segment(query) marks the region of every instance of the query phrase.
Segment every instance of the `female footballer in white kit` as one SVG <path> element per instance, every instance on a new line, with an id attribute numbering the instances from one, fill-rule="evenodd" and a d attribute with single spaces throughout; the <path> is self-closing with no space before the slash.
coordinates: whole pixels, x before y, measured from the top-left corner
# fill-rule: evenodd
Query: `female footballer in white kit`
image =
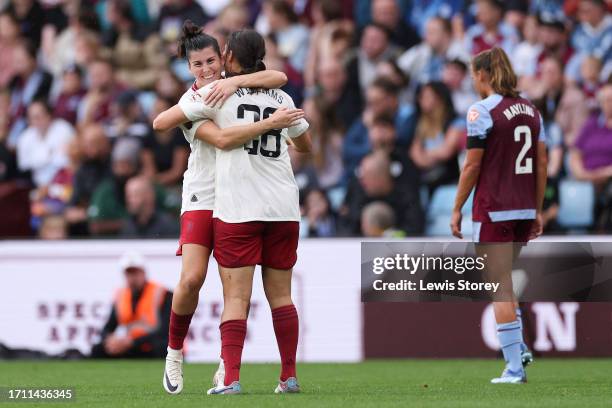
<path id="1" fill-rule="evenodd" d="M 310 152 L 311 146 L 307 122 L 301 119 L 298 125 L 281 130 L 268 131 L 244 146 L 231 150 L 217 150 L 214 217 L 215 257 L 219 265 L 224 291 L 224 308 L 221 327 L 222 357 L 225 364 L 225 378 L 208 394 L 235 394 L 241 392 L 239 378 L 242 350 L 246 333 L 246 322 L 251 295 L 254 270 L 257 263 L 262 266 L 264 290 L 272 311 L 273 323 L 281 357 L 282 368 L 276 393 L 299 392 L 295 367 L 295 360 L 299 329 L 297 312 L 291 298 L 291 272 L 297 258 L 297 246 L 300 215 L 298 197 L 298 188 L 294 178 L 287 150 L 287 138 L 299 152 Z M 179 105 L 188 120 L 212 119 L 222 130 L 231 126 L 257 122 L 266 118 L 280 108 L 295 108 L 292 99 L 284 92 L 278 89 L 240 88 L 219 107 L 212 107 L 197 100 L 180 100 Z M 233 33 L 229 36 L 224 54 L 226 75 L 230 76 L 251 73 L 264 70 L 265 43 L 256 31 L 244 30 Z M 211 92 L 210 86 L 198 91 L 204 100 Z"/>
<path id="2" fill-rule="evenodd" d="M 180 280 L 174 292 L 170 324 L 168 353 L 163 381 L 164 389 L 171 394 L 181 393 L 183 386 L 182 364 L 183 358 L 182 349 L 192 316 L 198 304 L 199 292 L 205 279 L 209 257 L 213 248 L 212 213 L 214 204 L 215 162 L 215 146 L 223 149 L 239 146 L 264 132 L 290 125 L 304 115 L 300 110 L 283 110 L 263 121 L 242 126 L 237 126 L 221 130 L 214 123 L 205 120 L 189 123 L 184 123 L 180 126 L 191 147 L 188 168 L 184 174 L 181 219 L 181 235 L 177 255 L 182 255 L 182 268 Z M 198 89 L 221 78 L 221 55 L 217 41 L 204 33 L 190 22 L 186 20 L 179 44 L 179 55 L 186 58 L 195 81 L 192 87 L 186 91 L 181 100 L 200 100 Z M 286 75 L 275 71 L 265 71 L 215 83 L 216 94 L 211 95 L 216 100 L 230 93 L 239 86 L 255 86 L 276 87 L 286 84 Z M 177 107 L 161 113 L 155 120 L 153 125 L 156 130 L 167 130 L 187 121 Z"/>

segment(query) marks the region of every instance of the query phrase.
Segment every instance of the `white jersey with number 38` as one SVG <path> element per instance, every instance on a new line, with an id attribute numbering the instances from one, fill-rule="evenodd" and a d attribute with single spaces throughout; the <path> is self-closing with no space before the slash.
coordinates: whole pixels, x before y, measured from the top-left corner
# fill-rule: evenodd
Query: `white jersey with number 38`
<path id="1" fill-rule="evenodd" d="M 253 221 L 300 221 L 298 189 L 290 163 L 286 138 L 294 138 L 303 134 L 310 127 L 303 118 L 298 125 L 285 129 L 271 131 L 261 135 L 245 145 L 229 151 L 224 151 L 217 149 L 214 216 L 225 222 L 233 223 Z M 191 122 L 206 118 L 212 120 L 221 128 L 249 124 L 266 118 L 279 108 L 295 108 L 294 102 L 284 91 L 277 89 L 240 88 L 236 93 L 226 100 L 221 108 L 206 107 L 201 99 L 194 98 L 182 100 L 178 103 L 185 115 Z M 209 85 L 197 91 L 201 95 L 206 95 L 210 89 Z"/>

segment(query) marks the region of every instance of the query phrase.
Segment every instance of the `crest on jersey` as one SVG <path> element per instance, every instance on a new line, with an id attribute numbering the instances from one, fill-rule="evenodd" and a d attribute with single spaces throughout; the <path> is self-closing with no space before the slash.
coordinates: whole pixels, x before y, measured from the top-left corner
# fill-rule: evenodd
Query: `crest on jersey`
<path id="1" fill-rule="evenodd" d="M 476 110 L 470 110 L 468 114 L 468 120 L 469 122 L 473 122 L 477 120 L 479 116 L 479 112 Z"/>

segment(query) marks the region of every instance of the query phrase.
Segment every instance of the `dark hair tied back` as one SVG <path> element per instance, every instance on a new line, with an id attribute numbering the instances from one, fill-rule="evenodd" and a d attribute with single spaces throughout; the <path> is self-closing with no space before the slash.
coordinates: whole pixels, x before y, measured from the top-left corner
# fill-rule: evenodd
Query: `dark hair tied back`
<path id="1" fill-rule="evenodd" d="M 204 49 L 211 46 L 215 52 L 220 56 L 221 54 L 219 46 L 216 39 L 204 33 L 202 28 L 188 19 L 184 22 L 181 35 L 178 42 L 178 48 L 177 53 L 180 58 L 189 58 L 189 54 L 191 51 Z"/>

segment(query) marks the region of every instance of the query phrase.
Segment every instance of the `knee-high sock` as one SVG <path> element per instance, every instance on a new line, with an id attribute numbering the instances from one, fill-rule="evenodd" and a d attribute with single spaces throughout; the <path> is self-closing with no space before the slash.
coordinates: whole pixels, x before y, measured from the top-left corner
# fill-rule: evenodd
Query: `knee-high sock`
<path id="1" fill-rule="evenodd" d="M 521 333 L 523 333 L 523 329 L 522 312 L 519 306 L 515 310 L 516 316 L 520 326 Z M 528 349 L 527 346 L 523 340 L 521 344 L 521 352 L 522 352 Z"/>
<path id="2" fill-rule="evenodd" d="M 247 325 L 247 320 L 231 320 L 225 322 L 220 325 L 221 338 L 222 344 L 221 354 L 225 365 L 225 378 L 224 385 L 229 385 L 235 381 L 239 381 L 240 375 L 241 360 L 244 343 L 246 335 Z"/>
<path id="3" fill-rule="evenodd" d="M 282 369 L 280 377 L 280 381 L 285 381 L 290 377 L 296 377 L 296 354 L 299 336 L 299 321 L 297 311 L 294 305 L 287 305 L 272 310 L 273 325 L 278 345 L 281 358 Z"/>
<path id="4" fill-rule="evenodd" d="M 497 331 L 498 337 L 506 363 L 506 366 L 512 374 L 517 375 L 521 374 L 523 370 L 521 359 L 521 344 L 523 341 L 520 325 L 518 319 L 512 322 L 499 324 L 497 326 Z"/>
<path id="5" fill-rule="evenodd" d="M 180 350 L 183 348 L 184 340 L 187 335 L 190 323 L 192 319 L 193 314 L 182 315 L 178 315 L 171 311 L 169 329 L 169 340 L 168 345 L 171 349 L 176 350 Z"/>

